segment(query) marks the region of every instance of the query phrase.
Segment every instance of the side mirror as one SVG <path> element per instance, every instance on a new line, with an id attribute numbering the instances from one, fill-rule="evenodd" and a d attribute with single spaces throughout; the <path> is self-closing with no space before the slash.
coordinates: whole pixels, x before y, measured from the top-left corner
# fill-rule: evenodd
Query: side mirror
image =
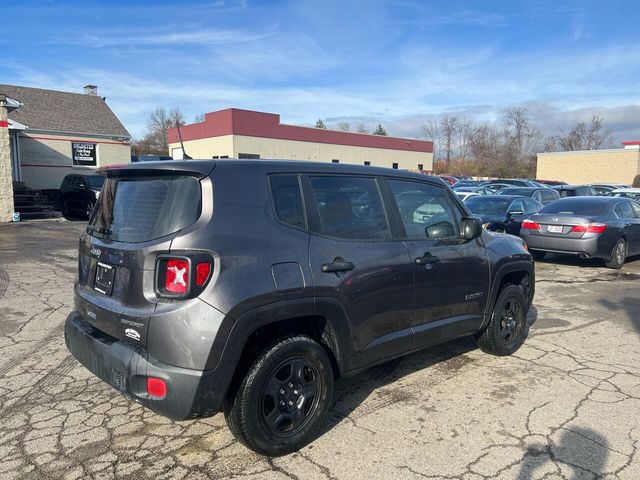
<path id="1" fill-rule="evenodd" d="M 482 231 L 482 221 L 480 218 L 472 217 L 465 217 L 461 219 L 460 226 L 460 235 L 463 239 L 467 240 L 471 240 L 477 238 L 481 235 Z"/>

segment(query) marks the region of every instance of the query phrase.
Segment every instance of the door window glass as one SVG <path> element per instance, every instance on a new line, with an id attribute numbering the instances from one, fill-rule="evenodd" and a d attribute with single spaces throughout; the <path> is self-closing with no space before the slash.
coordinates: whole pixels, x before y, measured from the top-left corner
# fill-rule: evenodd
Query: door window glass
<path id="1" fill-rule="evenodd" d="M 518 200 L 514 200 L 509 209 L 509 213 L 519 212 L 523 213 L 526 212 L 525 206 L 523 200 L 521 199 L 516 199 Z"/>
<path id="2" fill-rule="evenodd" d="M 537 203 L 533 200 L 528 198 L 524 200 L 525 208 L 525 213 L 534 213 L 539 211 L 539 207 Z"/>
<path id="3" fill-rule="evenodd" d="M 377 184 L 373 178 L 338 176 L 319 176 L 310 177 L 310 181 L 318 211 L 321 225 L 321 233 L 336 237 L 350 239 L 383 239 L 390 238 L 390 232 Z"/>
<path id="4" fill-rule="evenodd" d="M 636 217 L 640 218 L 640 204 L 633 202 L 632 203 L 632 207 L 635 213 Z"/>
<path id="5" fill-rule="evenodd" d="M 444 189 L 424 183 L 396 180 L 389 180 L 389 186 L 394 196 L 405 230 L 407 239 L 439 239 L 456 237 L 456 217 Z"/>

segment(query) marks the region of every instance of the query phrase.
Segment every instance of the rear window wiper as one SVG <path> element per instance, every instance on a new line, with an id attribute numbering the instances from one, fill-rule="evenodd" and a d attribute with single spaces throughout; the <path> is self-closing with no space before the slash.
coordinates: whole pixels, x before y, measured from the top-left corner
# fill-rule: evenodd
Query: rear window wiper
<path id="1" fill-rule="evenodd" d="M 107 236 L 112 234 L 112 230 L 108 228 L 99 227 L 94 225 L 88 225 L 86 228 L 86 233 L 90 234 L 92 233 L 96 233 Z"/>

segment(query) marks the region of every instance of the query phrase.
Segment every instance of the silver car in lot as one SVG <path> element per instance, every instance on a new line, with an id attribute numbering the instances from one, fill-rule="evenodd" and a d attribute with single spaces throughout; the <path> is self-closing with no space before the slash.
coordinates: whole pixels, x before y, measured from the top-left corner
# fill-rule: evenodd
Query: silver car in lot
<path id="1" fill-rule="evenodd" d="M 616 197 L 569 197 L 554 201 L 535 214 L 523 221 L 520 235 L 525 241 L 534 258 L 542 259 L 547 252 L 551 252 L 577 255 L 583 258 L 602 258 L 608 268 L 621 268 L 627 257 L 640 254 L 640 204 L 626 198 Z"/>

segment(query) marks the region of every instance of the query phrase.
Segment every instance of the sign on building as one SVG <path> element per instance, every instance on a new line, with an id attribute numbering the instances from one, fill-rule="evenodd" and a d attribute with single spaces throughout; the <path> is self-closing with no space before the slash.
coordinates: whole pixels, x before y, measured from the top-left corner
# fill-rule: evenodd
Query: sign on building
<path id="1" fill-rule="evenodd" d="M 73 165 L 84 166 L 96 166 L 96 143 L 88 143 L 72 142 L 72 153 Z"/>

